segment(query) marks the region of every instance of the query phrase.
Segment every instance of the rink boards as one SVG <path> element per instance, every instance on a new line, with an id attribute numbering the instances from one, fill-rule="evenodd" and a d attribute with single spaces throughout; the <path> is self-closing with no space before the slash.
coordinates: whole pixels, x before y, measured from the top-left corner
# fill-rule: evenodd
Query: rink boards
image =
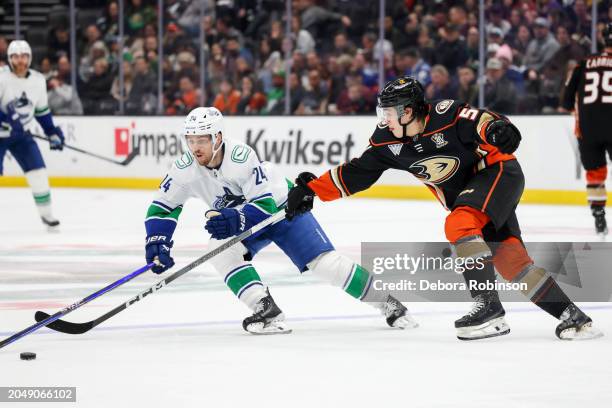
<path id="1" fill-rule="evenodd" d="M 183 121 L 181 117 L 57 117 L 56 121 L 64 131 L 67 143 L 120 161 L 136 147 L 140 154 L 127 166 L 114 165 L 73 151 L 51 152 L 43 141 L 41 146 L 53 186 L 128 188 L 156 188 L 167 169 L 183 150 L 180 140 Z M 255 149 L 260 159 L 275 162 L 288 177 L 295 177 L 301 170 L 319 174 L 359 155 L 367 147 L 369 138 L 376 125 L 376 117 L 334 117 L 326 116 L 304 117 L 242 117 L 225 117 L 226 135 L 247 143 Z M 526 190 L 522 201 L 534 203 L 586 204 L 582 171 L 578 160 L 576 143 L 573 135 L 574 123 L 572 116 L 517 116 L 511 118 L 522 132 L 523 140 L 516 154 L 526 175 Z M 434 199 L 430 192 L 415 178 L 405 173 L 392 170 L 385 173 L 376 185 L 360 195 L 367 197 L 407 199 Z M 5 177 L 0 177 L 0 186 L 25 186 L 25 181 L 14 159 L 8 153 L 5 162 Z"/>

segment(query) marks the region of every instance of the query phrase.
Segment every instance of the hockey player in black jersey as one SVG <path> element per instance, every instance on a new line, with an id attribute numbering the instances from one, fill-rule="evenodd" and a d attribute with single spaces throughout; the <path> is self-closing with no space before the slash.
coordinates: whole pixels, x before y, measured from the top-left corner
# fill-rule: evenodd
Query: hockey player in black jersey
<path id="1" fill-rule="evenodd" d="M 575 68 L 567 82 L 563 93 L 562 106 L 565 110 L 571 111 L 575 110 L 576 123 L 575 133 L 578 140 L 581 162 L 586 172 L 587 186 L 587 196 L 595 222 L 596 232 L 603 237 L 608 233 L 605 211 L 607 196 L 605 181 L 607 177 L 606 152 L 612 157 L 612 133 L 609 128 L 612 111 L 612 23 L 608 23 L 603 32 L 606 49 L 602 53 L 589 56 L 580 62 Z"/>
<path id="2" fill-rule="evenodd" d="M 309 173 L 301 173 L 288 197 L 287 213 L 289 217 L 311 209 L 315 195 L 325 202 L 348 196 L 368 188 L 376 182 L 386 169 L 404 170 L 419 178 L 437 197 L 442 205 L 450 211 L 445 223 L 446 236 L 459 258 L 484 258 L 485 267 L 468 269 L 464 274 L 465 282 L 494 285 L 495 279 L 494 265 L 505 280 L 527 284 L 525 295 L 538 306 L 562 322 L 556 328 L 556 334 L 560 339 L 594 338 L 602 334 L 592 326 L 592 320 L 573 303 L 545 270 L 534 265 L 521 240 L 521 233 L 515 211 L 524 187 L 524 177 L 520 166 L 513 154 L 522 139 L 519 131 L 508 119 L 491 111 L 478 109 L 454 100 L 425 101 L 422 85 L 412 77 L 402 77 L 386 84 L 379 94 L 377 111 L 379 123 L 370 140 L 370 145 L 361 156 L 328 171 L 319 177 Z M 478 339 L 507 334 L 510 330 L 504 318 L 505 313 L 496 290 L 470 289 L 475 304 L 470 312 L 455 322 L 458 338 L 465 340 Z"/>

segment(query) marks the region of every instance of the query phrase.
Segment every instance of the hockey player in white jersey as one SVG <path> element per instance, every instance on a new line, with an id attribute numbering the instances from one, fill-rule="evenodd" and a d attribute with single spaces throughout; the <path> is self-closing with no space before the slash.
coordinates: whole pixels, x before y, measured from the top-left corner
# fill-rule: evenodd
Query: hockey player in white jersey
<path id="1" fill-rule="evenodd" d="M 150 206 L 146 218 L 146 258 L 148 263 L 156 259 L 161 263 L 153 268 L 153 272 L 160 273 L 175 265 L 170 253 L 173 243 L 172 238 L 183 204 L 191 197 L 200 198 L 209 206 L 205 228 L 211 235 L 209 246 L 213 248 L 248 229 L 284 208 L 290 184 L 271 163 L 261 162 L 254 151 L 248 146 L 225 137 L 222 114 L 215 108 L 199 107 L 186 116 L 184 131 L 185 154 L 175 163 L 160 184 L 157 196 Z M 284 315 L 273 299 L 250 260 L 263 248 L 273 242 L 280 247 L 301 272 L 308 270 L 335 286 L 340 287 L 350 295 L 379 309 L 391 327 L 410 328 L 417 326 L 404 305 L 387 293 L 371 289 L 372 277 L 368 271 L 336 251 L 323 230 L 311 214 L 307 213 L 290 220 L 284 219 L 262 230 L 211 259 L 211 263 L 235 295 L 254 312 L 243 321 L 243 329 L 254 334 L 290 333 L 284 322 Z"/>
<path id="2" fill-rule="evenodd" d="M 49 139 L 51 150 L 62 150 L 64 143 L 64 137 L 60 128 L 54 125 L 51 113 L 48 107 L 46 83 L 44 77 L 38 72 L 29 68 L 32 58 L 31 48 L 25 40 L 15 40 L 10 43 L 7 52 L 10 70 L 0 71 L 0 177 L 3 173 L 3 161 L 6 151 L 10 152 L 24 172 L 31 189 L 42 221 L 51 230 L 58 228 L 59 222 L 52 214 L 49 183 L 44 161 L 38 146 L 29 132 L 36 128 L 34 120 L 40 125 Z"/>

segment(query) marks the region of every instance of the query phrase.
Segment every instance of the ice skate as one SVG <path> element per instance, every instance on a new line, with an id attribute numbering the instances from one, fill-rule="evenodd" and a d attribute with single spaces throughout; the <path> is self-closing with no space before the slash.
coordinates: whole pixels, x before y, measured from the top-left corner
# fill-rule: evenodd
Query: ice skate
<path id="1" fill-rule="evenodd" d="M 263 298 L 256 304 L 254 314 L 243 320 L 243 327 L 247 332 L 258 335 L 283 334 L 288 334 L 293 331 L 285 326 L 284 315 L 271 296 L 268 289 L 267 291 L 268 295 Z"/>
<path id="2" fill-rule="evenodd" d="M 575 305 L 574 304 L 570 304 L 563 313 L 560 318 L 561 322 L 557 327 L 555 332 L 558 338 L 564 340 L 586 340 L 598 338 L 603 336 L 603 332 L 592 326 L 592 319 L 588 316 Z"/>
<path id="3" fill-rule="evenodd" d="M 60 222 L 52 216 L 46 216 L 48 217 L 41 216 L 42 221 L 47 227 L 48 232 L 59 232 L 59 228 Z"/>
<path id="4" fill-rule="evenodd" d="M 385 316 L 387 324 L 391 327 L 403 329 L 409 329 L 418 327 L 418 323 L 413 319 L 409 311 L 403 304 L 389 294 L 386 302 L 381 305 L 381 313 Z"/>
<path id="5" fill-rule="evenodd" d="M 505 311 L 495 292 L 486 292 L 475 297 L 475 301 L 470 312 L 455 322 L 455 326 L 457 330 L 457 337 L 461 340 L 475 340 L 504 335 L 509 333 L 510 329 L 504 319 Z"/>
<path id="6" fill-rule="evenodd" d="M 594 218 L 595 222 L 595 227 L 597 235 L 604 240 L 608 233 L 607 222 L 605 216 L 605 208 L 600 206 L 592 208 L 592 214 Z"/>

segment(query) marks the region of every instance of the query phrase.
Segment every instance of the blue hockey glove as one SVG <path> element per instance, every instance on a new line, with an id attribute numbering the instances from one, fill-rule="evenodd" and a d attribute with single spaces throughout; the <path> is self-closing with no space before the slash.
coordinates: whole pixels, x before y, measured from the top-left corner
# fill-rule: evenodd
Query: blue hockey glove
<path id="1" fill-rule="evenodd" d="M 218 211 L 210 210 L 206 213 L 208 220 L 206 223 L 205 228 L 211 235 L 215 239 L 225 239 L 244 232 L 247 228 L 247 223 L 245 215 L 242 212 L 235 209 L 227 208 Z M 213 212 L 219 213 L 218 215 L 210 217 Z"/>
<path id="2" fill-rule="evenodd" d="M 23 135 L 24 129 L 20 119 L 19 114 L 15 110 L 13 106 L 9 105 L 7 107 L 7 122 L 10 127 L 11 131 L 10 132 L 10 136 L 14 137 L 18 137 Z"/>
<path id="3" fill-rule="evenodd" d="M 170 251 L 173 245 L 173 241 L 169 240 L 168 236 L 162 235 L 151 235 L 146 238 L 145 253 L 146 251 L 146 262 L 149 263 L 154 262 L 156 257 L 159 263 L 159 264 L 152 267 L 152 271 L 157 274 L 161 273 L 172 267 L 174 264 L 174 260 L 170 255 Z"/>
<path id="4" fill-rule="evenodd" d="M 65 138 L 61 129 L 58 125 L 54 130 L 54 133 L 48 135 L 49 139 L 50 147 L 51 150 L 63 150 Z"/>

